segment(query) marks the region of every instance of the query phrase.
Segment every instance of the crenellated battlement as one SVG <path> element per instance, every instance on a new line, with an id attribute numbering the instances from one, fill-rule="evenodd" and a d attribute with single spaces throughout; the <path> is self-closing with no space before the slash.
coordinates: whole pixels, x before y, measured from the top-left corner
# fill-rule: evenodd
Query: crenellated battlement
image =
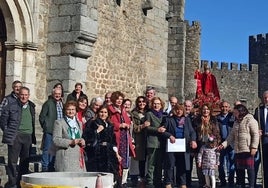
<path id="1" fill-rule="evenodd" d="M 249 36 L 249 43 L 251 44 L 255 43 L 268 44 L 268 33 L 264 34 L 260 34 L 251 36 Z"/>
<path id="2" fill-rule="evenodd" d="M 205 64 L 209 66 L 212 70 L 224 70 L 235 71 L 256 72 L 258 71 L 258 65 L 253 64 L 249 66 L 248 65 L 248 64 L 233 63 L 223 62 L 211 61 L 205 60 L 201 60 L 200 62 L 201 68 L 203 68 Z"/>
<path id="3" fill-rule="evenodd" d="M 187 27 L 200 27 L 201 25 L 202 24 L 198 21 L 191 21 L 191 24 L 189 20 L 184 20 L 184 24 L 185 23 Z"/>

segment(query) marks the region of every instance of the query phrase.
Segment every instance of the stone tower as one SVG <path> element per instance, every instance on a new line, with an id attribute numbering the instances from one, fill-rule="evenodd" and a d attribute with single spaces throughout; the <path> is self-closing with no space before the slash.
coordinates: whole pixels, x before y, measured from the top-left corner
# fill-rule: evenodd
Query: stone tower
<path id="1" fill-rule="evenodd" d="M 168 50 L 167 73 L 167 86 L 169 95 L 173 95 L 177 97 L 182 100 L 187 99 L 193 99 L 195 95 L 196 86 L 196 82 L 194 79 L 194 71 L 199 67 L 200 55 L 200 25 L 198 22 L 194 22 L 190 26 L 188 22 L 184 20 L 184 16 L 185 0 L 170 0 L 169 13 L 167 17 L 169 23 L 168 42 Z"/>
<path id="2" fill-rule="evenodd" d="M 268 90 L 268 84 L 267 80 L 268 72 L 268 32 L 266 35 L 260 34 L 259 34 L 256 36 L 250 36 L 249 39 L 249 64 L 257 64 L 258 66 L 258 96 L 261 98 L 264 91 Z"/>

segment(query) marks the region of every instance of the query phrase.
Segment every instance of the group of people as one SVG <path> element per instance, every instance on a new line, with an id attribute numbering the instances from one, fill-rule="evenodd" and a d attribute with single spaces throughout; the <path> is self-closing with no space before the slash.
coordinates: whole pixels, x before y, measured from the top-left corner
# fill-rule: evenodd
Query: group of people
<path id="1" fill-rule="evenodd" d="M 42 172 L 49 172 L 57 171 L 62 172 L 74 171 L 79 172 L 108 172 L 114 174 L 115 187 L 127 187 L 127 180 L 129 176 L 133 183 L 138 183 L 142 186 L 149 187 L 163 187 L 170 188 L 176 185 L 182 188 L 191 187 L 193 162 L 195 159 L 200 187 L 216 187 L 216 169 L 219 171 L 220 186 L 235 185 L 245 187 L 245 170 L 247 170 L 249 186 L 255 188 L 258 165 L 259 160 L 255 160 L 256 152 L 261 149 L 261 157 L 267 157 L 268 129 L 266 125 L 268 98 L 268 91 L 264 93 L 263 98 L 264 105 L 257 108 L 254 116 L 250 114 L 245 105 L 236 104 L 232 111 L 229 102 L 222 101 L 220 105 L 221 113 L 214 115 L 211 104 L 205 103 L 196 110 L 193 105 L 191 100 L 185 100 L 181 104 L 175 96 L 169 98 L 170 107 L 166 109 L 164 100 L 157 96 L 154 87 L 148 87 L 144 96 L 137 96 L 132 109 L 132 101 L 119 91 L 109 92 L 103 97 L 95 97 L 89 103 L 87 95 L 82 92 L 82 83 L 76 83 L 74 91 L 64 99 L 64 90 L 62 85 L 59 83 L 54 86 L 52 93 L 42 106 L 39 116 L 39 121 L 43 131 L 43 135 L 41 147 L 42 151 Z M 20 186 L 19 182 L 22 174 L 28 173 L 29 167 L 29 152 L 32 144 L 36 144 L 35 131 L 35 104 L 29 100 L 30 92 L 29 88 L 23 86 L 19 80 L 12 83 L 13 92 L 4 98 L 0 106 L 0 125 L 3 132 L 2 142 L 8 144 L 8 163 L 7 167 L 8 181 L 4 187 L 9 188 L 15 188 Z M 170 145 L 181 143 L 183 147 L 178 150 L 170 150 Z M 267 182 L 267 162 L 263 161 L 264 177 Z M 227 164 L 228 176 L 226 180 L 225 165 Z M 20 159 L 18 171 L 17 169 L 17 160 Z M 258 146 L 260 135 L 262 145 Z M 258 128 L 258 120 L 261 126 Z"/>

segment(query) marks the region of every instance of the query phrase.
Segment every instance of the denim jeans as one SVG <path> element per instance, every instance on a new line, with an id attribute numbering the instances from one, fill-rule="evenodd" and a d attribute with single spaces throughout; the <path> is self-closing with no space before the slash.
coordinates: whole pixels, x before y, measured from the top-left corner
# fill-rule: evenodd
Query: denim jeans
<path id="1" fill-rule="evenodd" d="M 228 178 L 228 183 L 232 183 L 233 185 L 234 181 L 235 166 L 234 155 L 234 151 L 229 145 L 227 148 L 222 150 L 220 153 L 220 157 L 219 174 L 219 178 L 221 182 L 222 183 L 226 183 L 226 179 L 225 178 L 226 174 L 224 168 L 226 163 L 227 168 Z"/>
<path id="2" fill-rule="evenodd" d="M 42 171 L 54 171 L 55 155 L 51 153 L 50 149 L 51 149 L 53 143 L 52 138 L 52 134 L 44 133 L 43 137 L 43 141 L 42 156 L 41 162 L 42 164 Z"/>

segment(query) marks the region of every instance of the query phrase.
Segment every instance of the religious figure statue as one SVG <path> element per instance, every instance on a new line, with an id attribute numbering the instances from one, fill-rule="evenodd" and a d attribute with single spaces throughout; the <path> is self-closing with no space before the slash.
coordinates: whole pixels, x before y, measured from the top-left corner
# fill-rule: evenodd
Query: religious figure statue
<path id="1" fill-rule="evenodd" d="M 215 77 L 211 72 L 209 67 L 206 63 L 204 66 L 204 71 L 202 74 L 198 68 L 195 72 L 194 78 L 197 80 L 196 99 L 201 100 L 203 101 L 201 102 L 210 102 L 215 103 L 219 101 L 220 100 L 220 96 L 217 84 L 217 82 Z"/>

